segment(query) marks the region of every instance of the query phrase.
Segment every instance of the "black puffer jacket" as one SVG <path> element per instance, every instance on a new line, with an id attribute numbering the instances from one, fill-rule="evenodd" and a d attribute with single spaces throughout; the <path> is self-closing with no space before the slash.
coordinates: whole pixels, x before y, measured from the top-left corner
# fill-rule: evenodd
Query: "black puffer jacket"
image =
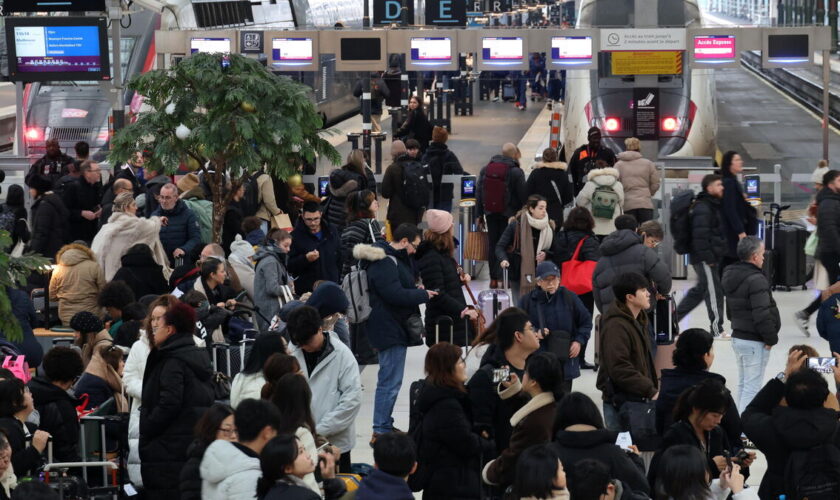
<path id="1" fill-rule="evenodd" d="M 37 470 L 44 462 L 42 455 L 31 444 L 31 439 L 27 439 L 24 430 L 24 424 L 31 435 L 38 429 L 34 424 L 28 423 L 24 423 L 14 417 L 4 417 L 0 419 L 0 430 L 5 433 L 12 450 L 12 456 L 11 460 L 13 469 L 16 476 L 21 477 L 29 475 L 37 475 Z"/>
<path id="2" fill-rule="evenodd" d="M 376 192 L 376 182 L 372 172 L 369 168 L 365 168 L 367 175 L 363 176 L 356 172 L 351 170 L 352 166 L 346 165 L 341 168 L 333 170 L 330 174 L 329 179 L 329 190 L 330 196 L 326 203 L 326 207 L 324 215 L 329 223 L 336 227 L 339 232 L 347 225 L 347 217 L 346 202 L 348 197 L 358 191 L 366 189 Z"/>
<path id="3" fill-rule="evenodd" d="M 150 294 L 157 295 L 166 293 L 170 290 L 167 281 L 164 277 L 161 265 L 154 261 L 153 257 L 147 253 L 139 252 L 132 253 L 130 249 L 128 252 L 121 257 L 122 266 L 113 276 L 112 281 L 121 280 L 127 283 L 134 292 L 136 299 Z"/>
<path id="4" fill-rule="evenodd" d="M 80 431 L 76 408 L 79 403 L 65 391 L 41 377 L 36 377 L 28 383 L 37 410 L 40 415 L 40 422 L 39 429 L 52 434 L 55 461 L 62 462 L 73 462 L 82 460 L 78 450 Z"/>
<path id="5" fill-rule="evenodd" d="M 555 233 L 553 240 L 554 250 L 553 260 L 560 268 L 561 264 L 571 259 L 581 239 L 586 238 L 582 246 L 578 259 L 584 261 L 597 261 L 601 258 L 601 254 L 598 240 L 593 232 L 585 232 L 574 230 L 563 230 Z"/>
<path id="6" fill-rule="evenodd" d="M 98 219 L 88 220 L 81 216 L 81 211 L 87 211 L 95 212 L 100 205 L 103 190 L 101 182 L 89 184 L 83 176 L 74 181 L 67 184 L 63 194 L 63 200 L 69 212 L 69 230 L 73 238 L 91 242 L 98 231 L 99 223 Z"/>
<path id="7" fill-rule="evenodd" d="M 32 235 L 27 250 L 42 255 L 53 260 L 57 253 L 64 244 L 68 242 L 68 232 L 67 232 L 69 212 L 59 195 L 52 193 L 48 193 L 35 201 L 31 208 L 32 226 Z"/>
<path id="8" fill-rule="evenodd" d="M 489 163 L 506 163 L 510 165 L 505 180 L 506 188 L 505 195 L 505 202 L 506 208 L 502 215 L 510 217 L 517 213 L 525 205 L 528 195 L 527 187 L 524 173 L 517 160 L 501 155 L 495 155 L 491 158 Z M 487 165 L 480 170 L 476 188 L 476 216 L 479 217 L 485 215 L 484 208 L 484 185 Z"/>
<path id="9" fill-rule="evenodd" d="M 823 255 L 836 255 L 840 253 L 840 193 L 833 192 L 829 187 L 825 187 L 816 195 L 817 209 L 817 233 L 819 237 L 819 241 L 816 255 L 818 258 Z"/>
<path id="10" fill-rule="evenodd" d="M 142 463 L 141 471 L 146 492 L 152 498 L 178 498 L 178 482 L 181 470 L 187 460 L 187 449 L 193 438 L 193 430 L 196 423 L 203 414 L 213 403 L 214 395 L 210 382 L 212 372 L 209 358 L 206 350 L 195 346 L 193 336 L 188 333 L 177 333 L 152 350 L 148 358 L 144 375 L 140 415 L 140 439 L 139 452 Z"/>
<path id="11" fill-rule="evenodd" d="M 363 243 L 372 244 L 385 241 L 380 223 L 376 219 L 368 218 L 355 220 L 346 226 L 341 232 L 340 240 L 341 244 L 342 266 L 341 273 L 342 278 L 349 273 L 352 266 L 359 261 L 353 257 L 353 248 L 358 244 Z"/>
<path id="12" fill-rule="evenodd" d="M 425 151 L 429 145 L 432 133 L 432 127 L 425 112 L 420 108 L 409 110 L 405 120 L 398 130 L 394 133 L 394 137 L 404 141 L 412 138 L 418 141 L 420 145 L 421 151 Z"/>
<path id="13" fill-rule="evenodd" d="M 566 162 L 538 162 L 532 166 L 526 183 L 528 195 L 538 194 L 546 198 L 548 215 L 555 223 L 558 228 L 563 224 L 563 207 L 574 201 L 572 186 L 570 182 Z"/>
<path id="14" fill-rule="evenodd" d="M 701 192 L 697 197 L 691 213 L 691 245 L 690 260 L 691 264 L 703 263 L 716 265 L 721 262 L 727 251 L 727 242 L 722 230 L 720 218 L 721 200 L 712 196 L 705 192 Z"/>
<path id="15" fill-rule="evenodd" d="M 478 460 L 481 454 L 481 444 L 479 436 L 472 431 L 469 400 L 466 393 L 451 387 L 438 387 L 427 382 L 418 396 L 416 404 L 418 411 L 422 413 L 422 440 L 417 454 L 418 460 L 418 471 L 415 478 L 423 488 L 425 498 L 433 498 L 441 500 L 478 499 L 480 489 L 479 466 Z"/>
<path id="16" fill-rule="evenodd" d="M 722 279 L 722 285 L 727 304 L 727 312 L 733 328 L 732 337 L 740 339 L 761 342 L 772 346 L 778 342 L 778 333 L 781 327 L 780 315 L 771 291 L 769 283 L 762 270 L 750 263 L 744 262 L 739 262 L 725 267 Z"/>
<path id="17" fill-rule="evenodd" d="M 422 157 L 421 164 L 428 165 L 432 176 L 433 190 L 432 188 L 433 207 L 439 204 L 453 201 L 453 184 L 449 183 L 442 183 L 441 179 L 443 175 L 464 175 L 464 170 L 455 154 L 449 149 L 445 143 L 431 142 Z"/>
<path id="18" fill-rule="evenodd" d="M 457 269 L 457 264 L 453 258 L 445 253 L 438 250 L 428 241 L 423 241 L 417 249 L 416 257 L 424 287 L 428 290 L 438 290 L 439 294 L 431 299 L 426 305 L 425 322 L 427 335 L 426 340 L 427 345 L 432 346 L 438 339 L 436 332 L 436 324 L 440 321 L 439 340 L 453 343 L 460 346 L 468 345 L 471 338 L 468 338 L 466 322 L 461 317 L 461 313 L 466 307 L 466 302 Z"/>
<path id="19" fill-rule="evenodd" d="M 201 500 L 201 494 L 202 480 L 200 472 L 200 466 L 206 450 L 207 446 L 195 439 L 190 445 L 187 451 L 187 460 L 181 471 L 179 479 L 180 491 L 180 500 Z"/>
<path id="20" fill-rule="evenodd" d="M 651 462 L 648 473 L 648 482 L 655 488 L 657 475 L 662 455 L 668 448 L 679 445 L 688 445 L 697 448 L 705 455 L 707 468 L 713 475 L 719 475 L 718 469 L 713 458 L 719 456 L 723 456 L 723 451 L 729 449 L 729 444 L 725 434 L 719 426 L 714 427 L 711 431 L 705 433 L 705 443 L 701 443 L 697 436 L 693 427 L 686 419 L 674 423 L 666 430 L 660 447 L 654 455 Z"/>

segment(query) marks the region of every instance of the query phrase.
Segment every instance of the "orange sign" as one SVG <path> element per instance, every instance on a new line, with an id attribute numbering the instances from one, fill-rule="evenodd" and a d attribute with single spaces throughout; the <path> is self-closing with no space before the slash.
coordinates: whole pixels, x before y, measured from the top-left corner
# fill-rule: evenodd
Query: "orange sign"
<path id="1" fill-rule="evenodd" d="M 682 74 L 682 65 L 683 51 L 620 51 L 622 52 L 611 52 L 611 71 L 613 75 L 648 75 L 671 74 Z"/>

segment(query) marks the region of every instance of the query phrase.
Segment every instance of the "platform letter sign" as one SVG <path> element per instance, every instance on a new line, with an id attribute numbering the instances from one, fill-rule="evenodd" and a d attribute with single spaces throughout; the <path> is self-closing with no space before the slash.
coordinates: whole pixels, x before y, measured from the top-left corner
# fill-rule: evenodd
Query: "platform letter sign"
<path id="1" fill-rule="evenodd" d="M 467 0 L 426 0 L 425 5 L 425 25 L 448 26 L 466 26 L 466 12 Z"/>
<path id="2" fill-rule="evenodd" d="M 658 139 L 658 129 L 659 90 L 654 88 L 635 88 L 633 105 L 635 121 L 635 137 L 641 140 L 654 140 Z"/>
<path id="3" fill-rule="evenodd" d="M 373 25 L 387 25 L 394 24 L 403 25 L 404 16 L 402 15 L 403 3 L 408 12 L 405 18 L 410 26 L 414 23 L 414 0 L 373 0 Z"/>

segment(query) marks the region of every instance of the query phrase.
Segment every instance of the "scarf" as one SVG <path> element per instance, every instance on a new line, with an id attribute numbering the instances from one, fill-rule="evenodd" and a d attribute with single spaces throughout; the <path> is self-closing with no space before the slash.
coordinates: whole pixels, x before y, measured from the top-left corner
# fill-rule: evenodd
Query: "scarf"
<path id="1" fill-rule="evenodd" d="M 107 364 L 97 350 L 89 362 L 85 372 L 98 377 L 104 380 L 112 390 L 116 408 L 118 413 L 127 413 L 129 409 L 127 400 L 124 394 L 124 388 L 121 377 L 111 366 Z"/>
<path id="2" fill-rule="evenodd" d="M 520 238 L 520 243 L 521 247 L 520 252 L 521 257 L 520 272 L 520 296 L 528 293 L 536 287 L 536 255 L 541 251 L 550 248 L 553 240 L 553 232 L 550 224 L 550 220 L 547 216 L 542 219 L 535 219 L 529 214 L 527 210 L 524 210 L 519 222 Z M 533 246 L 533 239 L 532 228 L 541 231 L 536 250 Z M 530 281 L 527 279 L 530 275 Z"/>

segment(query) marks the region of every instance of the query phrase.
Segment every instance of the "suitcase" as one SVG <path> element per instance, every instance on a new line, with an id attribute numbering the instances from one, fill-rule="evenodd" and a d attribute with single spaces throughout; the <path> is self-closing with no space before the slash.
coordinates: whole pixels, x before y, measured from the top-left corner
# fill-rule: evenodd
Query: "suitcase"
<path id="1" fill-rule="evenodd" d="M 514 101 L 516 98 L 516 96 L 514 88 L 513 83 L 509 81 L 505 81 L 502 86 L 502 100 L 506 101 Z"/>
<path id="2" fill-rule="evenodd" d="M 512 306 L 510 290 L 509 289 L 508 271 L 504 268 L 503 273 L 503 289 L 489 289 L 480 292 L 478 296 L 478 306 L 485 318 L 488 326 L 492 323 L 500 312 Z"/>
<path id="3" fill-rule="evenodd" d="M 669 345 L 673 344 L 679 332 L 679 326 L 676 320 L 676 302 L 673 293 L 666 295 L 665 299 L 657 300 L 652 314 L 653 318 L 654 339 L 657 346 Z"/>
<path id="4" fill-rule="evenodd" d="M 213 368 L 214 372 L 220 372 L 227 376 L 232 381 L 234 377 L 244 369 L 247 358 L 252 350 L 254 339 L 244 339 L 236 344 L 218 343 L 213 343 L 212 348 Z"/>
<path id="5" fill-rule="evenodd" d="M 806 259 L 804 248 L 809 234 L 805 228 L 796 224 L 781 224 L 774 227 L 773 244 L 773 250 L 776 260 L 774 278 L 772 284 L 776 287 L 782 287 L 789 291 L 793 287 L 804 287 L 807 280 Z"/>

